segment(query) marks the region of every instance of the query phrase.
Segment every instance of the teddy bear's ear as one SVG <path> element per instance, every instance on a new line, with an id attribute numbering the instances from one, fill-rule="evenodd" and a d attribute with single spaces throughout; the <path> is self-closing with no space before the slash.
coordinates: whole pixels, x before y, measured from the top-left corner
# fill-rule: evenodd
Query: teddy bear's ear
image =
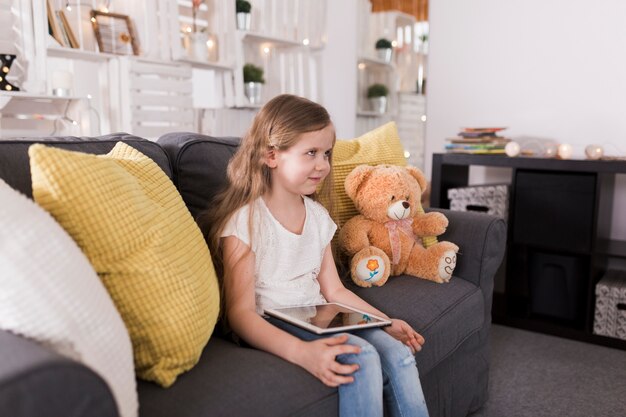
<path id="1" fill-rule="evenodd" d="M 422 171 L 415 167 L 411 166 L 406 166 L 406 169 L 409 174 L 416 179 L 421 189 L 422 194 L 423 193 L 425 192 L 428 185 L 427 181 Z"/>
<path id="2" fill-rule="evenodd" d="M 344 186 L 347 194 L 350 199 L 354 201 L 356 195 L 360 185 L 362 184 L 364 180 L 368 178 L 371 172 L 375 169 L 373 166 L 365 165 L 359 165 L 352 170 L 348 175 L 345 180 Z"/>

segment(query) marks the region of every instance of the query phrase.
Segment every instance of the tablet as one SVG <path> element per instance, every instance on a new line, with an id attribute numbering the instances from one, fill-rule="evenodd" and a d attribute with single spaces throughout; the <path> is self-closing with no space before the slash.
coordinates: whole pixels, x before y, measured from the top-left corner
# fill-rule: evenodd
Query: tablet
<path id="1" fill-rule="evenodd" d="M 323 304 L 264 309 L 266 314 L 300 327 L 317 334 L 322 334 L 377 327 L 387 326 L 391 324 L 390 320 L 381 318 L 370 313 L 367 313 L 339 303 L 325 303 Z"/>

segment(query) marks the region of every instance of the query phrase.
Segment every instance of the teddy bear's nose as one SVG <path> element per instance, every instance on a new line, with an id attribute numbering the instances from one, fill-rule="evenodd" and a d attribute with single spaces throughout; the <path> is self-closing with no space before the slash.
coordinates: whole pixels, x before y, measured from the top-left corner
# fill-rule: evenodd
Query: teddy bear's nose
<path id="1" fill-rule="evenodd" d="M 402 206 L 406 209 L 408 209 L 410 207 L 410 203 L 406 201 L 404 201 L 403 203 L 402 201 Z"/>

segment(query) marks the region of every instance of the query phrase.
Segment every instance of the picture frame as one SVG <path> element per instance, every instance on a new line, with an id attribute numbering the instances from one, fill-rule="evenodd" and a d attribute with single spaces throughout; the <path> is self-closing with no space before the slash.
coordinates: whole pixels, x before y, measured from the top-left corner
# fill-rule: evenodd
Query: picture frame
<path id="1" fill-rule="evenodd" d="M 65 34 L 68 42 L 69 46 L 76 49 L 80 48 L 80 45 L 75 35 L 64 11 L 60 9 L 57 13 L 60 19 L 61 27 Z"/>
<path id="2" fill-rule="evenodd" d="M 122 55 L 139 55 L 139 45 L 131 19 L 128 15 L 91 10 L 90 14 L 95 36 L 100 52 Z"/>
<path id="3" fill-rule="evenodd" d="M 46 0 L 47 12 L 47 17 L 50 35 L 63 47 L 69 46 L 69 44 L 66 44 L 60 24 L 52 4 L 52 0 Z"/>

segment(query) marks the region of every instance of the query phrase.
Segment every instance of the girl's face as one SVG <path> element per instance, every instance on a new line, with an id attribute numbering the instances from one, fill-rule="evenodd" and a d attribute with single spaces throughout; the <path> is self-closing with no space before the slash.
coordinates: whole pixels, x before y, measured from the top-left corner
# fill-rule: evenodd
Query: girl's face
<path id="1" fill-rule="evenodd" d="M 334 125 L 330 124 L 321 130 L 302 134 L 296 143 L 286 150 L 270 152 L 267 163 L 272 170 L 272 188 L 279 187 L 290 193 L 300 195 L 311 195 L 316 191 L 317 187 L 330 172 L 330 159 L 335 135 Z"/>

